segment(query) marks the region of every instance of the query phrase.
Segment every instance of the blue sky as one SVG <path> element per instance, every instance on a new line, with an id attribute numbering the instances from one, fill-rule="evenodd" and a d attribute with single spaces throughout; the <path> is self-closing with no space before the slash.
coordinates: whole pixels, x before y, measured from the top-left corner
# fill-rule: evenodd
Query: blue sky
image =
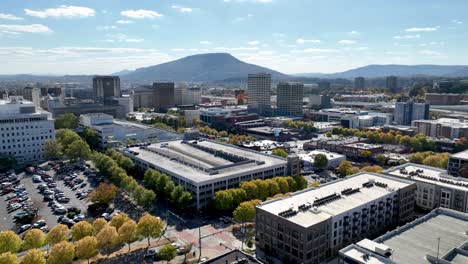
<path id="1" fill-rule="evenodd" d="M 336 72 L 370 64 L 468 64 L 468 35 L 466 15 L 468 1 L 463 0 L 232 0 L 40 0 L 0 0 L 0 62 L 0 74 L 28 73 L 43 74 L 102 74 L 157 64 L 193 54 L 213 52 L 229 52 L 240 59 L 287 73 L 312 72 Z"/>

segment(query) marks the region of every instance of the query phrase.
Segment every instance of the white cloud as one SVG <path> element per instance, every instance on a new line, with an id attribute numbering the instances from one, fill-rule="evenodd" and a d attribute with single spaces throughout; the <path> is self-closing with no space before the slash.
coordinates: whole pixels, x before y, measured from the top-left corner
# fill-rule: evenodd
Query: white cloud
<path id="1" fill-rule="evenodd" d="M 117 29 L 117 26 L 111 25 L 113 26 L 97 26 L 96 29 L 99 30 L 112 30 Z"/>
<path id="2" fill-rule="evenodd" d="M 370 48 L 366 47 L 359 47 L 358 50 L 367 50 Z"/>
<path id="3" fill-rule="evenodd" d="M 193 9 L 192 8 L 175 5 L 172 5 L 171 8 L 176 9 L 180 12 L 183 13 L 189 13 L 193 11 Z"/>
<path id="4" fill-rule="evenodd" d="M 272 0 L 225 0 L 223 1 L 227 3 L 234 2 L 251 2 L 266 3 L 270 3 L 274 1 Z"/>
<path id="5" fill-rule="evenodd" d="M 417 35 L 405 35 L 397 36 L 393 36 L 393 39 L 417 39 L 421 37 L 419 34 L 415 34 Z"/>
<path id="6" fill-rule="evenodd" d="M 24 9 L 25 13 L 30 16 L 42 18 L 53 17 L 65 17 L 69 18 L 86 17 L 90 17 L 95 15 L 95 11 L 93 9 L 86 7 L 61 5 L 57 8 L 51 8 L 42 10 L 38 10 Z"/>
<path id="7" fill-rule="evenodd" d="M 23 20 L 23 18 L 15 16 L 15 15 L 10 14 L 0 13 L 0 19 L 9 20 Z"/>
<path id="8" fill-rule="evenodd" d="M 294 53 L 333 53 L 338 51 L 335 49 L 329 49 L 311 48 L 307 48 L 309 49 L 296 50 L 292 50 L 289 52 Z"/>
<path id="9" fill-rule="evenodd" d="M 141 9 L 137 10 L 126 10 L 121 12 L 120 14 L 123 16 L 131 18 L 138 19 L 150 18 L 150 19 L 162 17 L 163 15 L 155 11 L 151 10 L 148 10 Z"/>
<path id="10" fill-rule="evenodd" d="M 49 33 L 53 31 L 48 27 L 41 24 L 20 25 L 12 25 L 0 24 L 0 30 L 5 31 L 15 32 L 34 33 Z"/>
<path id="11" fill-rule="evenodd" d="M 202 45 L 210 45 L 213 43 L 209 41 L 200 41 L 199 43 Z"/>
<path id="12" fill-rule="evenodd" d="M 358 35 L 362 34 L 358 31 L 353 30 L 353 31 L 348 32 L 349 35 Z"/>
<path id="13" fill-rule="evenodd" d="M 417 52 L 420 53 L 418 54 L 433 56 L 440 56 L 444 54 L 441 53 L 436 51 L 430 50 L 421 50 Z"/>
<path id="14" fill-rule="evenodd" d="M 437 31 L 439 27 L 439 26 L 435 27 L 418 27 L 408 28 L 404 30 L 407 32 L 426 32 Z"/>
<path id="15" fill-rule="evenodd" d="M 259 48 L 257 47 L 236 47 L 232 48 L 222 47 L 216 47 L 215 50 L 232 51 L 230 52 L 235 51 L 250 51 L 259 50 Z"/>
<path id="16" fill-rule="evenodd" d="M 136 22 L 129 20 L 128 20 L 119 20 L 115 22 L 118 24 L 132 24 Z"/>
<path id="17" fill-rule="evenodd" d="M 126 35 L 126 34 L 119 33 L 117 34 L 109 34 L 107 35 L 108 39 L 104 41 L 109 42 L 122 42 L 135 43 L 139 43 L 144 41 L 144 39 L 143 38 L 135 37 L 131 37 Z"/>
<path id="18" fill-rule="evenodd" d="M 256 45 L 260 44 L 260 41 L 256 40 L 252 41 L 250 41 L 246 44 L 253 46 L 257 46 Z"/>
<path id="19" fill-rule="evenodd" d="M 458 24 L 463 24 L 463 21 L 455 19 L 454 19 L 450 21 L 453 23 Z"/>
<path id="20" fill-rule="evenodd" d="M 297 45 L 298 44 L 313 43 L 319 43 L 322 41 L 315 39 L 306 39 L 300 38 L 296 40 Z"/>
<path id="21" fill-rule="evenodd" d="M 351 44 L 356 44 L 357 42 L 353 40 L 341 40 L 337 42 L 340 44 L 348 45 Z"/>

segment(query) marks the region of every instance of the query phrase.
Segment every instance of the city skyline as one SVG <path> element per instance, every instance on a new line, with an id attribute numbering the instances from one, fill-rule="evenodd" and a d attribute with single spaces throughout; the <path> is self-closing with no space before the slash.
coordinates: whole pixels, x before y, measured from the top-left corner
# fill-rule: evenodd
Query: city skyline
<path id="1" fill-rule="evenodd" d="M 399 1 L 388 3 L 381 1 L 301 1 L 267 0 L 145 1 L 118 3 L 109 0 L 99 1 L 76 0 L 72 1 L 49 1 L 41 0 L 28 3 L 7 0 L 2 2 L 0 10 L 0 58 L 8 63 L 0 66 L 0 74 L 107 74 L 123 70 L 154 65 L 195 54 L 217 52 L 227 52 L 246 62 L 256 64 L 286 73 L 316 72 L 331 73 L 371 64 L 441 64 L 445 65 L 466 64 L 467 56 L 462 44 L 468 37 L 463 18 L 463 12 L 468 6 L 465 1 L 414 1 L 410 3 Z"/>

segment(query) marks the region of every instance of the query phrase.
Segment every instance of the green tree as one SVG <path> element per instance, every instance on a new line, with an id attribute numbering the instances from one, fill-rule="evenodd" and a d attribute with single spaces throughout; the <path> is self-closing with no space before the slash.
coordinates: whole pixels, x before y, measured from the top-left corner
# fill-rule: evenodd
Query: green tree
<path id="1" fill-rule="evenodd" d="M 235 220 L 239 222 L 241 222 L 252 221 L 255 217 L 256 208 L 255 207 L 262 201 L 258 200 L 250 200 L 252 201 L 243 202 L 234 210 L 233 215 Z"/>
<path id="2" fill-rule="evenodd" d="M 75 248 L 76 246 L 76 257 L 79 259 L 87 259 L 89 264 L 89 259 L 97 255 L 98 253 L 98 242 L 96 238 L 91 236 L 87 236 L 77 241 Z"/>
<path id="3" fill-rule="evenodd" d="M 135 221 L 131 220 L 126 220 L 128 221 L 124 222 L 118 230 L 119 240 L 120 242 L 128 244 L 128 248 L 130 252 L 130 247 L 131 243 L 137 240 L 137 232 L 136 234 L 137 229 L 137 225 Z"/>
<path id="4" fill-rule="evenodd" d="M 278 156 L 284 158 L 285 158 L 289 155 L 288 154 L 284 149 L 278 148 L 276 150 L 275 148 L 272 152 L 273 155 Z"/>
<path id="5" fill-rule="evenodd" d="M 247 181 L 245 182 L 241 182 L 240 187 L 245 190 L 248 199 L 254 199 L 258 197 L 259 197 L 259 191 L 257 185 L 252 181 Z"/>
<path id="6" fill-rule="evenodd" d="M 91 150 L 88 145 L 87 143 L 82 140 L 77 140 L 70 144 L 67 148 L 65 152 L 65 153 L 70 159 L 75 160 L 80 160 L 88 158 L 91 154 Z"/>
<path id="7" fill-rule="evenodd" d="M 375 173 L 379 173 L 383 171 L 383 168 L 379 166 L 375 165 L 373 166 L 366 166 L 362 168 L 361 167 L 361 171 L 371 172 Z"/>
<path id="8" fill-rule="evenodd" d="M 112 184 L 102 183 L 91 193 L 90 197 L 92 202 L 97 203 L 108 204 L 113 201 L 117 193 L 118 188 L 114 185 Z"/>
<path id="9" fill-rule="evenodd" d="M 50 160 L 54 160 L 59 159 L 63 156 L 62 147 L 56 140 L 46 140 L 44 144 L 44 155 L 45 159 Z"/>
<path id="10" fill-rule="evenodd" d="M 154 238 L 159 237 L 162 235 L 163 223 L 160 218 L 153 216 L 149 214 L 144 214 L 139 220 L 137 226 L 137 234 L 142 237 L 146 238 L 148 242 L 148 248 L 150 244 L 150 238 Z"/>
<path id="11" fill-rule="evenodd" d="M 47 233 L 47 239 L 46 239 L 49 244 L 56 244 L 62 241 L 64 241 L 68 240 L 68 234 L 69 230 L 67 226 L 62 224 L 59 224 L 55 226 Z"/>
<path id="12" fill-rule="evenodd" d="M 161 248 L 158 254 L 159 258 L 168 262 L 173 259 L 175 258 L 177 252 L 176 248 L 172 245 L 171 244 L 167 244 Z"/>
<path id="13" fill-rule="evenodd" d="M 85 127 L 82 134 L 83 139 L 84 139 L 91 149 L 98 149 L 100 144 L 99 141 L 99 139 L 95 131 L 88 127 Z"/>
<path id="14" fill-rule="evenodd" d="M 102 229 L 103 227 L 107 225 L 107 221 L 103 218 L 98 218 L 94 220 L 93 225 L 94 233 L 95 235 L 99 233 Z"/>
<path id="15" fill-rule="evenodd" d="M 382 154 L 378 154 L 376 157 L 376 159 L 380 164 L 385 165 L 386 165 L 387 161 L 387 160 L 386 156 Z"/>
<path id="16" fill-rule="evenodd" d="M 108 224 L 107 224 L 97 233 L 96 238 L 98 243 L 98 247 L 101 249 L 109 250 L 118 244 L 118 234 L 116 228 Z"/>
<path id="17" fill-rule="evenodd" d="M 316 154 L 314 158 L 314 167 L 318 169 L 322 169 L 327 167 L 328 163 L 328 159 L 326 155 L 324 154 Z"/>
<path id="18" fill-rule="evenodd" d="M 129 220 L 130 220 L 130 217 L 125 213 L 120 213 L 113 216 L 112 219 L 109 224 L 112 226 L 113 226 L 117 229 L 115 230 L 119 230 L 119 229 L 123 224 Z"/>
<path id="19" fill-rule="evenodd" d="M 73 142 L 82 140 L 81 139 L 80 136 L 76 133 L 69 129 L 61 129 L 57 131 L 56 135 L 56 139 L 58 143 L 62 146 L 64 152 L 66 153 L 66 152 L 68 148 Z"/>
<path id="20" fill-rule="evenodd" d="M 15 157 L 0 153 L 0 172 L 3 171 L 7 171 L 11 169 L 15 169 L 17 165 L 17 161 Z"/>
<path id="21" fill-rule="evenodd" d="M 87 236 L 92 236 L 94 232 L 94 229 L 92 224 L 86 221 L 80 221 L 72 226 L 71 230 L 72 238 L 73 241 L 77 241 Z"/>
<path id="22" fill-rule="evenodd" d="M 0 234 L 0 253 L 10 252 L 15 253 L 21 248 L 21 240 L 19 236 L 12 231 L 8 230 L 6 231 L 1 231 Z"/>
<path id="23" fill-rule="evenodd" d="M 79 119 L 75 114 L 71 113 L 67 113 L 59 115 L 55 118 L 55 129 L 72 129 L 77 128 L 79 123 Z"/>
<path id="24" fill-rule="evenodd" d="M 18 260 L 16 255 L 10 252 L 5 252 L 1 254 L 0 255 L 0 264 L 19 264 Z"/>
<path id="25" fill-rule="evenodd" d="M 231 193 L 226 190 L 220 190 L 215 193 L 213 200 L 214 200 L 215 208 L 219 210 L 225 211 L 231 209 L 233 206 L 233 198 Z"/>
<path id="26" fill-rule="evenodd" d="M 61 241 L 53 246 L 48 258 L 47 263 L 50 264 L 70 264 L 74 261 L 73 260 L 75 253 L 75 248 L 73 244 L 69 242 L 65 241 Z"/>
<path id="27" fill-rule="evenodd" d="M 27 250 L 28 249 L 39 248 L 43 246 L 45 244 L 46 240 L 46 236 L 43 231 L 42 231 L 38 229 L 31 229 L 25 234 L 22 247 Z"/>
<path id="28" fill-rule="evenodd" d="M 367 160 L 368 159 L 372 156 L 372 152 L 365 150 L 360 153 L 362 158 Z"/>
<path id="29" fill-rule="evenodd" d="M 302 176 L 294 176 L 293 178 L 296 182 L 297 190 L 302 190 L 306 188 L 307 188 L 308 184 L 307 180 Z"/>
<path id="30" fill-rule="evenodd" d="M 34 248 L 27 251 L 23 258 L 23 259 L 21 262 L 21 264 L 46 264 L 45 253 L 42 251 L 38 249 Z"/>
<path id="31" fill-rule="evenodd" d="M 339 166 L 338 169 L 341 175 L 344 176 L 348 175 L 347 172 L 352 168 L 352 164 L 348 161 L 344 160 L 346 161 L 342 161 Z"/>

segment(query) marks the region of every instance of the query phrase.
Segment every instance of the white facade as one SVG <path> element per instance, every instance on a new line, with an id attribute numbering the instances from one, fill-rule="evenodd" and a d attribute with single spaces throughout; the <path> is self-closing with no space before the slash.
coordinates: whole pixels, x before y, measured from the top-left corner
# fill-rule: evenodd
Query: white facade
<path id="1" fill-rule="evenodd" d="M 1 137 L 0 146 L 0 154 L 15 157 L 19 163 L 35 163 L 44 159 L 43 153 L 45 141 L 55 139 L 55 133 L 54 122 L 50 113 L 38 109 L 32 102 L 26 101 L 20 96 L 12 96 L 7 100 L 0 100 L 0 133 Z"/>
<path id="2" fill-rule="evenodd" d="M 124 143 L 128 140 L 145 142 L 146 141 L 151 141 L 156 140 L 156 130 L 150 127 L 145 126 L 123 121 L 113 120 L 113 117 L 109 115 L 101 113 L 94 114 L 80 115 L 80 125 L 92 128 L 96 133 L 99 139 L 100 147 L 103 148 L 119 144 L 120 142 Z"/>
<path id="3" fill-rule="evenodd" d="M 314 167 L 314 160 L 316 155 L 318 154 L 322 154 L 326 156 L 328 160 L 328 165 L 324 168 L 335 168 L 339 166 L 342 161 L 346 160 L 346 156 L 337 153 L 331 152 L 324 150 L 315 150 L 305 153 L 298 154 L 299 157 L 303 164 L 305 169 L 311 171 Z"/>

